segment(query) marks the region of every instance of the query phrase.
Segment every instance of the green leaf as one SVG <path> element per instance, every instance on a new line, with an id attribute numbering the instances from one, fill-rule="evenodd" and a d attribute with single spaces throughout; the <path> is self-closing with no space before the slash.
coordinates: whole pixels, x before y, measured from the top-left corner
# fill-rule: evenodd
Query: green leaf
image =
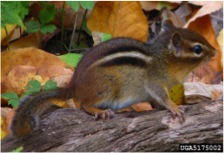
<path id="1" fill-rule="evenodd" d="M 81 6 L 85 9 L 87 9 L 92 10 L 94 6 L 94 1 L 81 1 L 79 2 Z"/>
<path id="2" fill-rule="evenodd" d="M 79 7 L 79 2 L 77 1 L 66 1 L 69 6 L 75 11 L 77 12 L 78 11 L 80 6 Z"/>
<path id="3" fill-rule="evenodd" d="M 47 24 L 49 25 L 43 25 L 45 26 L 41 27 L 40 31 L 42 31 L 40 32 L 44 34 L 48 33 L 52 33 L 56 28 L 56 26 L 52 24 Z"/>
<path id="4" fill-rule="evenodd" d="M 56 10 L 54 6 L 46 3 L 41 3 L 44 4 L 43 7 L 43 8 L 40 13 L 39 16 L 39 20 L 40 18 L 41 25 L 44 25 L 48 23 L 54 19 L 56 12 Z"/>
<path id="5" fill-rule="evenodd" d="M 107 33 L 103 33 L 102 42 L 104 42 L 111 39 L 112 37 L 112 35 Z"/>
<path id="6" fill-rule="evenodd" d="M 10 1 L 3 1 L 5 2 L 1 2 L 1 27 L 5 27 L 6 24 L 16 24 L 23 28 L 25 28 L 25 27 L 22 21 L 26 14 L 28 14 L 28 12 L 29 2 Z"/>
<path id="7" fill-rule="evenodd" d="M 16 108 L 19 104 L 20 101 L 19 98 L 17 99 L 10 99 L 8 102 L 8 104 L 13 106 L 13 108 Z"/>
<path id="8" fill-rule="evenodd" d="M 82 56 L 81 54 L 73 53 L 67 53 L 69 54 L 65 54 L 60 56 L 57 56 L 67 64 L 73 67 L 76 67 L 78 64 Z"/>
<path id="9" fill-rule="evenodd" d="M 19 15 L 21 19 L 24 19 L 25 15 L 27 15 L 29 11 L 29 1 L 20 1 L 20 6 L 19 4 L 18 9 L 20 9 Z"/>
<path id="10" fill-rule="evenodd" d="M 6 100 L 14 99 L 18 99 L 19 98 L 17 94 L 14 92 L 7 92 L 9 93 L 5 93 L 1 94 L 1 97 Z"/>
<path id="11" fill-rule="evenodd" d="M 31 33 L 38 32 L 40 29 L 40 23 L 34 20 L 31 20 L 25 23 L 26 28 L 26 32 Z"/>
<path id="12" fill-rule="evenodd" d="M 19 147 L 11 151 L 13 153 L 17 153 L 22 151 L 23 149 L 22 145 L 21 147 Z"/>
<path id="13" fill-rule="evenodd" d="M 84 31 L 89 35 L 92 36 L 92 34 L 90 30 L 88 29 L 87 24 L 87 20 L 85 18 L 83 22 L 82 21 L 82 26 L 81 26 Z"/>
<path id="14" fill-rule="evenodd" d="M 25 96 L 30 95 L 34 92 L 31 91 L 27 91 L 21 95 L 20 98 L 21 99 Z"/>
<path id="15" fill-rule="evenodd" d="M 45 84 L 43 90 L 45 91 L 50 90 L 57 89 L 57 82 L 56 82 L 52 80 L 48 80 Z"/>
<path id="16" fill-rule="evenodd" d="M 30 92 L 32 93 L 35 92 L 40 92 L 41 88 L 41 85 L 39 81 L 35 80 L 33 80 L 29 81 L 29 82 L 26 89 Z"/>

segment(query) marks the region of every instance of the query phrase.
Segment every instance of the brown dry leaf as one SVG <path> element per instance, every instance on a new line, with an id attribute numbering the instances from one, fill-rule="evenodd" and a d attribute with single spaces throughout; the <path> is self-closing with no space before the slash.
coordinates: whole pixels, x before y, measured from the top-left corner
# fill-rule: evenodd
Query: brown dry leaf
<path id="1" fill-rule="evenodd" d="M 37 74 L 41 76 L 44 80 L 47 79 L 54 77 L 60 76 L 63 75 L 72 75 L 73 73 L 74 72 L 70 69 L 65 68 L 62 66 L 53 65 L 51 66 L 47 66 L 49 67 L 43 66 L 39 68 L 38 68 L 37 72 L 38 70 Z"/>
<path id="2" fill-rule="evenodd" d="M 38 69 L 41 67 L 46 67 L 55 65 L 56 66 L 68 67 L 64 62 L 54 55 L 33 47 L 29 47 L 27 48 L 23 48 L 15 50 L 9 50 L 1 53 L 1 62 L 2 68 L 1 75 L 1 79 L 4 80 L 5 78 L 11 70 L 15 67 L 20 65 L 33 66 Z"/>
<path id="3" fill-rule="evenodd" d="M 14 109 L 6 107 L 1 107 L 1 139 L 3 138 L 9 134 L 10 133 L 9 129 L 11 122 L 12 119 L 14 115 L 15 111 Z M 3 137 L 3 133 L 4 133 L 4 137 Z"/>
<path id="4" fill-rule="evenodd" d="M 181 3 L 179 7 L 174 11 L 176 15 L 182 22 L 182 23 L 186 24 L 187 20 L 187 18 L 191 15 L 193 10 L 192 9 L 189 5 L 190 4 L 186 1 L 182 3 Z M 182 25 L 181 27 L 183 27 Z"/>
<path id="5" fill-rule="evenodd" d="M 217 38 L 217 41 L 219 45 L 222 52 L 220 53 L 222 54 L 221 63 L 223 66 L 223 29 L 222 29 L 219 34 Z"/>
<path id="6" fill-rule="evenodd" d="M 147 41 L 148 31 L 148 24 L 147 19 L 143 12 L 139 3 L 140 2 L 120 2 L 116 1 L 118 2 L 97 2 L 94 7 L 93 11 L 91 15 L 87 21 L 87 25 L 89 29 L 93 32 L 94 31 L 102 32 L 111 34 L 113 38 L 114 37 L 129 37 L 137 39 L 145 42 Z"/>
<path id="7" fill-rule="evenodd" d="M 218 72 L 222 71 L 221 58 L 221 51 L 218 43 L 216 39 L 215 34 L 209 15 L 204 15 L 206 16 L 201 17 L 190 23 L 188 29 L 190 29 L 204 36 L 207 41 L 216 49 L 216 54 L 207 64 L 197 68 L 194 72 L 196 76 L 198 74 L 199 77 L 202 82 L 207 83 L 211 83 L 215 82 L 216 76 Z M 211 72 L 209 76 L 207 72 Z M 203 72 L 204 70 L 204 74 Z"/>
<path id="8" fill-rule="evenodd" d="M 171 11 L 167 9 L 163 9 L 161 12 L 162 12 L 161 15 L 161 16 L 163 20 L 167 20 L 167 19 L 171 20 L 174 26 L 177 27 L 183 27 L 184 23 L 184 22 L 180 20 L 179 16 L 176 15 L 176 14 Z"/>
<path id="9" fill-rule="evenodd" d="M 157 1 L 141 1 L 140 3 L 143 9 L 147 11 L 150 11 L 156 9 L 156 10 L 160 10 L 165 7 L 170 10 L 171 9 L 173 9 L 177 7 L 179 5 L 175 2 L 171 2 Z"/>
<path id="10" fill-rule="evenodd" d="M 42 36 L 41 35 L 40 33 L 33 33 L 31 34 L 30 34 L 19 39 L 18 40 L 11 43 L 10 44 L 9 46 L 10 50 L 14 50 L 20 48 L 33 47 L 37 47 L 35 48 L 39 47 L 39 41 L 40 41 Z"/>
<path id="11" fill-rule="evenodd" d="M 31 66 L 28 66 L 24 65 L 22 66 L 15 66 L 8 74 L 6 78 L 2 80 L 1 84 L 2 88 L 2 92 L 12 92 L 12 91 L 17 93 L 20 94 L 24 92 L 26 88 L 27 84 L 28 81 L 35 78 L 37 71 L 35 67 Z"/>
<path id="12" fill-rule="evenodd" d="M 66 87 L 64 86 L 68 85 L 69 81 L 70 81 L 72 76 L 73 76 L 73 72 L 70 74 L 62 74 L 58 76 L 55 77 L 51 77 L 50 79 L 58 83 L 56 84 L 60 87 Z"/>
<path id="13" fill-rule="evenodd" d="M 204 1 L 202 2 L 189 2 L 189 3 L 198 5 L 202 5 L 202 6 L 193 17 L 189 20 L 188 21 L 185 25 L 184 27 L 186 28 L 189 27 L 189 24 L 194 21 L 201 17 L 203 17 L 203 16 L 211 14 L 211 13 L 216 11 L 222 8 L 223 6 L 223 2 L 221 1 Z"/>
<path id="14" fill-rule="evenodd" d="M 195 95 L 199 95 L 207 97 L 212 98 L 213 94 L 213 92 L 216 92 L 223 93 L 223 84 L 214 84 L 210 85 L 199 82 L 185 82 L 184 84 L 185 92 L 185 96 Z"/>
<path id="15" fill-rule="evenodd" d="M 147 102 L 141 102 L 143 103 L 138 103 L 131 106 L 134 110 L 138 112 L 152 110 L 153 109 L 151 105 Z"/>

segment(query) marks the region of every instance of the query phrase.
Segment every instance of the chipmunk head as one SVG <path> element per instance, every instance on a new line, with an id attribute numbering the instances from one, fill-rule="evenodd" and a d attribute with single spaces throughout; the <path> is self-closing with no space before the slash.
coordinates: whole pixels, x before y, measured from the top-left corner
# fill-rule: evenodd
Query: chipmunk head
<path id="1" fill-rule="evenodd" d="M 196 32 L 184 29 L 176 28 L 173 26 L 171 21 L 167 20 L 166 20 L 162 22 L 162 32 L 167 34 L 170 35 L 170 41 L 168 45 L 168 49 L 170 50 L 174 57 L 175 57 L 181 60 L 192 62 L 201 62 L 209 60 L 209 59 L 215 55 L 215 50 L 207 41 L 204 37 L 196 33 Z"/>

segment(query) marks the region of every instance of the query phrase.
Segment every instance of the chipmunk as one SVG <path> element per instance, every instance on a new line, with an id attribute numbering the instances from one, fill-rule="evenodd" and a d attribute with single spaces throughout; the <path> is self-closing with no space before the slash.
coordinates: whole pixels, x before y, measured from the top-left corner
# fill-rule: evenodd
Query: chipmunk
<path id="1" fill-rule="evenodd" d="M 39 117 L 47 108 L 47 104 L 51 98 L 67 99 L 74 98 L 81 102 L 81 107 L 87 112 L 99 118 L 114 118 L 113 110 L 118 110 L 136 103 L 144 101 L 148 101 L 162 106 L 169 110 L 173 115 L 177 116 L 180 120 L 184 120 L 183 114 L 178 107 L 170 98 L 168 92 L 175 85 L 183 82 L 186 75 L 201 63 L 209 60 L 215 53 L 215 49 L 200 35 L 192 31 L 174 27 L 168 20 L 162 21 L 162 32 L 155 38 L 151 44 L 147 44 L 130 38 L 116 38 L 102 43 L 94 47 L 86 53 L 80 61 L 68 86 L 50 91 L 42 92 L 32 95 L 24 97 L 21 101 L 17 109 L 11 125 L 12 133 L 16 136 L 21 137 L 30 133 L 39 123 Z"/>

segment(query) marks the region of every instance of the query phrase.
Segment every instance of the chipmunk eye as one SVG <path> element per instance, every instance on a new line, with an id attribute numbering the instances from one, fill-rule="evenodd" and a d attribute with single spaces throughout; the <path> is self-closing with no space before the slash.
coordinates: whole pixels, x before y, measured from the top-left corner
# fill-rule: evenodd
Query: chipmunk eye
<path id="1" fill-rule="evenodd" d="M 201 45 L 196 45 L 194 46 L 193 47 L 193 51 L 197 54 L 201 54 L 203 50 Z"/>

